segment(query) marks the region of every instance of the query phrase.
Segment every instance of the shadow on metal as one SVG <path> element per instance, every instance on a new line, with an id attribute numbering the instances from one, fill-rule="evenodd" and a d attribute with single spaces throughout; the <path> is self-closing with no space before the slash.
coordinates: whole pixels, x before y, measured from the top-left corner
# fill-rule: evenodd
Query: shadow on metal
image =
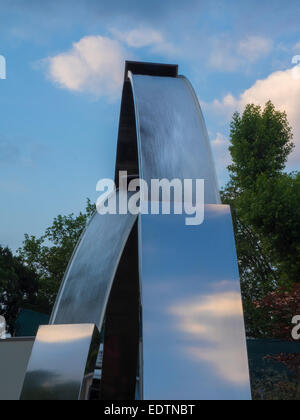
<path id="1" fill-rule="evenodd" d="M 29 361 L 20 400 L 86 400 L 89 396 L 89 391 L 92 384 L 96 361 L 100 344 L 100 334 L 97 328 L 91 324 L 83 324 L 79 325 L 52 325 L 40 327 L 33 348 Z"/>
<path id="2" fill-rule="evenodd" d="M 138 226 L 136 222 L 133 228 L 125 249 L 117 271 L 107 307 L 104 330 L 104 345 L 103 368 L 101 386 L 101 399 L 106 400 L 133 400 L 136 392 L 136 378 L 137 374 L 139 350 L 140 302 L 139 283 L 138 260 Z"/>

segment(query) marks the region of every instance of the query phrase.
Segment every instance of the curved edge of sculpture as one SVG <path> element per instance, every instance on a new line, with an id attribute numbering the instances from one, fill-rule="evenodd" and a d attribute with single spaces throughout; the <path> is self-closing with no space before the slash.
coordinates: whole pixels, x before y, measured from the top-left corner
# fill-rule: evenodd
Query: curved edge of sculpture
<path id="1" fill-rule="evenodd" d="M 208 221 L 197 228 L 186 228 L 181 217 L 171 216 L 106 216 L 95 215 L 80 239 L 65 275 L 51 319 L 54 329 L 60 324 L 96 324 L 104 333 L 104 346 L 101 399 L 111 400 L 140 398 L 153 399 L 207 399 L 250 399 L 250 394 L 243 318 L 233 234 L 228 206 L 221 206 L 212 155 L 202 111 L 194 90 L 186 78 L 177 74 L 177 66 L 162 66 L 154 64 L 127 63 L 122 98 L 116 164 L 116 185 L 119 171 L 127 171 L 130 177 L 155 178 L 206 179 L 207 185 L 206 206 Z M 233 314 L 223 313 L 225 319 L 231 319 L 233 329 L 219 317 L 218 322 L 226 328 L 229 336 L 223 338 L 224 343 L 204 333 L 207 328 L 221 334 L 210 312 L 205 313 L 204 321 L 207 325 L 202 325 L 196 310 L 194 319 L 184 317 L 184 307 L 189 312 L 194 308 L 222 306 L 222 302 L 233 310 Z M 232 351 L 235 346 L 240 353 L 239 366 L 231 377 L 226 370 L 226 365 L 234 368 L 231 360 L 238 355 Z M 37 358 L 47 364 L 47 347 Z M 193 329 L 199 333 L 199 339 L 188 333 Z M 196 254 L 199 247 L 204 256 Z M 35 347 L 42 351 L 38 340 Z"/>
<path id="2" fill-rule="evenodd" d="M 80 325 L 57 325 L 41 326 L 38 331 L 29 362 L 20 399 L 23 400 L 86 400 L 90 390 L 93 380 L 95 366 L 100 344 L 100 334 L 96 326 L 92 324 L 82 324 Z M 43 359 L 44 365 L 40 364 Z"/>
<path id="3" fill-rule="evenodd" d="M 50 325 L 54 324 L 56 313 L 57 315 L 58 308 L 63 292 L 67 278 L 67 274 L 69 273 L 70 269 L 75 257 L 79 247 L 91 223 L 93 218 L 97 214 L 94 214 L 89 222 L 82 232 L 78 241 L 73 251 L 65 272 L 61 283 L 58 291 L 57 298 L 52 309 L 52 312 L 50 317 L 49 324 Z"/>
<path id="4" fill-rule="evenodd" d="M 121 115 L 125 114 L 124 105 L 133 100 L 134 108 L 134 115 L 131 115 L 131 125 L 135 124 L 135 139 L 138 148 L 136 153 L 138 164 L 138 172 L 140 177 L 150 185 L 151 179 L 204 179 L 206 184 L 206 204 L 220 204 L 221 202 L 211 148 L 201 108 L 193 88 L 188 80 L 182 76 L 175 78 L 136 75 L 129 72 L 128 77 L 131 88 L 123 89 L 126 100 L 122 100 Z M 124 139 L 122 132 L 119 137 L 118 148 L 122 146 Z M 121 170 L 127 170 L 128 166 L 128 162 Z M 118 163 L 119 153 L 117 163 L 117 168 L 122 166 Z M 176 131 L 172 128 L 176 127 Z"/>
<path id="5" fill-rule="evenodd" d="M 211 144 L 208 133 L 204 117 L 197 95 L 190 81 L 186 76 L 180 75 L 181 78 L 184 79 L 191 92 L 194 99 L 195 105 L 198 111 L 200 120 L 201 120 L 203 128 L 205 142 L 207 146 L 211 164 L 212 164 L 213 168 L 215 168 L 215 163 L 212 151 Z M 214 181 L 216 188 L 216 200 L 215 204 L 221 204 L 221 199 L 219 186 L 217 178 L 216 171 L 214 170 L 212 175 L 214 179 Z M 210 203 L 208 204 L 212 204 L 214 203 Z"/>
<path id="6" fill-rule="evenodd" d="M 94 323 L 101 331 L 107 304 L 114 279 L 122 256 L 133 227 L 137 217 L 130 214 L 124 215 L 102 215 L 95 213 L 81 237 L 72 257 L 64 278 L 51 318 L 50 324 L 61 324 Z M 118 190 L 115 195 L 118 196 Z"/>

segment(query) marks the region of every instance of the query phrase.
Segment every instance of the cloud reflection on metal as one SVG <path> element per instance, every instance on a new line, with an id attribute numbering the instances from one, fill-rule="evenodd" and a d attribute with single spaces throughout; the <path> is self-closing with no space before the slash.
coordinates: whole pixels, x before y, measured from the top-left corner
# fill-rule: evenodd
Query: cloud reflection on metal
<path id="1" fill-rule="evenodd" d="M 247 399 L 251 397 L 241 296 L 230 209 L 221 205 L 213 161 L 203 115 L 195 94 L 187 79 L 178 75 L 178 66 L 128 62 L 126 68 L 120 119 L 116 169 L 116 183 L 120 171 L 127 171 L 130 178 L 143 178 L 150 184 L 152 179 L 204 179 L 206 187 L 205 196 L 205 222 L 199 226 L 185 226 L 181 215 L 95 215 L 81 238 L 68 267 L 53 312 L 49 329 L 40 331 L 32 358 L 33 365 L 51 373 L 58 373 L 60 380 L 71 371 L 76 358 L 82 361 L 82 355 L 74 354 L 74 360 L 62 357 L 63 363 L 56 367 L 50 351 L 61 345 L 71 352 L 73 340 L 66 328 L 61 336 L 56 329 L 54 336 L 50 330 L 62 324 L 95 324 L 100 330 L 105 329 L 103 365 L 101 383 L 101 399 L 113 400 L 141 398 L 162 400 L 175 399 Z M 78 330 L 75 335 L 79 339 L 82 332 Z M 77 376 L 77 387 L 83 369 Z M 58 396 L 59 386 L 53 394 Z M 73 347 L 75 353 L 81 349 Z"/>

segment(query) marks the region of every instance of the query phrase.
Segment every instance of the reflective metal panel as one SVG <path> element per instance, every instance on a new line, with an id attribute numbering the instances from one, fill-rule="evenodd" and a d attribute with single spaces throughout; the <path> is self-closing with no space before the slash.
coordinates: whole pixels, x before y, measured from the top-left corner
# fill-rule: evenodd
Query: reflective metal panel
<path id="1" fill-rule="evenodd" d="M 79 242 L 66 273 L 51 319 L 52 324 L 96 323 L 100 330 L 106 313 L 106 325 L 103 367 L 102 398 L 131 398 L 135 385 L 139 314 L 139 297 L 136 246 L 135 241 L 140 243 L 141 282 L 143 297 L 143 305 L 144 371 L 139 371 L 144 382 L 144 395 L 146 399 L 250 399 L 250 391 L 241 298 L 230 211 L 228 207 L 220 205 L 220 198 L 209 141 L 202 113 L 194 91 L 187 79 L 177 76 L 177 66 L 168 66 L 161 70 L 157 64 L 132 63 L 126 67 L 133 72 L 141 71 L 143 75 L 129 73 L 125 80 L 121 110 L 116 171 L 116 179 L 120 170 L 127 170 L 131 177 L 140 176 L 150 184 L 152 179 L 205 179 L 206 220 L 203 225 L 196 227 L 185 227 L 185 216 L 142 216 L 138 238 L 133 228 L 138 217 L 130 215 L 95 215 Z M 43 360 L 47 360 L 48 345 L 44 350 Z M 126 336 L 126 329 L 132 329 L 130 336 Z M 73 352 L 80 356 L 80 347 Z M 43 365 L 41 357 L 37 366 Z"/>
<path id="2" fill-rule="evenodd" d="M 23 384 L 28 363 L 34 342 L 34 338 L 15 338 L 11 339 L 0 340 L 0 401 L 10 400 L 14 401 L 19 399 Z"/>
<path id="3" fill-rule="evenodd" d="M 135 221 L 137 217 L 130 214 L 126 215 L 100 215 L 96 213 L 88 226 L 79 243 L 68 268 L 52 315 L 50 323 L 59 324 L 95 323 L 98 327 L 101 330 L 107 302 L 115 274 L 125 245 Z"/>
<path id="4" fill-rule="evenodd" d="M 87 399 L 89 394 L 89 386 L 92 380 L 100 344 L 100 336 L 99 332 L 95 326 L 91 324 L 84 324 L 80 325 L 60 325 L 42 326 L 39 330 L 34 345 L 28 367 L 21 395 L 21 400 L 70 400 Z"/>
<path id="5" fill-rule="evenodd" d="M 232 224 L 229 206 L 210 205 L 205 208 L 205 222 L 199 226 L 185 226 L 184 216 L 168 215 L 142 215 L 140 224 L 141 250 L 140 254 L 143 318 L 144 398 L 152 400 L 171 399 L 230 400 L 251 399 L 249 375 L 241 295 Z"/>
<path id="6" fill-rule="evenodd" d="M 140 301 L 138 259 L 138 223 L 136 223 L 129 238 L 120 261 L 108 303 L 105 319 L 104 336 L 104 344 L 103 363 L 101 385 L 101 400 L 134 400 L 136 388 L 136 381 L 138 361 L 139 339 L 140 327 Z"/>
<path id="7" fill-rule="evenodd" d="M 140 165 L 140 176 L 150 184 L 151 179 L 161 179 L 166 178 L 170 180 L 176 178 L 183 179 L 204 179 L 206 187 L 205 203 L 210 204 L 219 204 L 220 200 L 213 160 L 206 128 L 202 113 L 198 101 L 191 85 L 184 77 L 166 77 L 131 75 L 135 105 Z"/>

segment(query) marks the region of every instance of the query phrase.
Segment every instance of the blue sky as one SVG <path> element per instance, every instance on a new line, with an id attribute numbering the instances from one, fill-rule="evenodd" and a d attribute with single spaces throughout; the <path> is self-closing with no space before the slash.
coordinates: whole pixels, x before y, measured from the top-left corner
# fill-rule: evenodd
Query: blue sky
<path id="1" fill-rule="evenodd" d="M 0 0 L 0 55 L 5 56 L 7 63 L 7 80 L 0 80 L 0 243 L 15 249 L 20 246 L 25 233 L 40 235 L 57 214 L 77 212 L 83 208 L 86 197 L 97 198 L 95 187 L 98 179 L 113 176 L 118 123 L 123 63 L 125 59 L 178 63 L 181 73 L 191 79 L 203 108 L 215 158 L 220 186 L 227 180 L 226 166 L 230 161 L 227 151 L 229 122 L 233 111 L 242 109 L 248 101 L 263 104 L 271 98 L 277 107 L 286 110 L 294 130 L 296 148 L 289 162 L 288 170 L 300 170 L 300 126 L 298 115 L 300 107 L 300 77 L 292 62 L 293 57 L 300 54 L 299 1 L 238 1 L 154 0 L 150 1 L 122 0 Z"/>

